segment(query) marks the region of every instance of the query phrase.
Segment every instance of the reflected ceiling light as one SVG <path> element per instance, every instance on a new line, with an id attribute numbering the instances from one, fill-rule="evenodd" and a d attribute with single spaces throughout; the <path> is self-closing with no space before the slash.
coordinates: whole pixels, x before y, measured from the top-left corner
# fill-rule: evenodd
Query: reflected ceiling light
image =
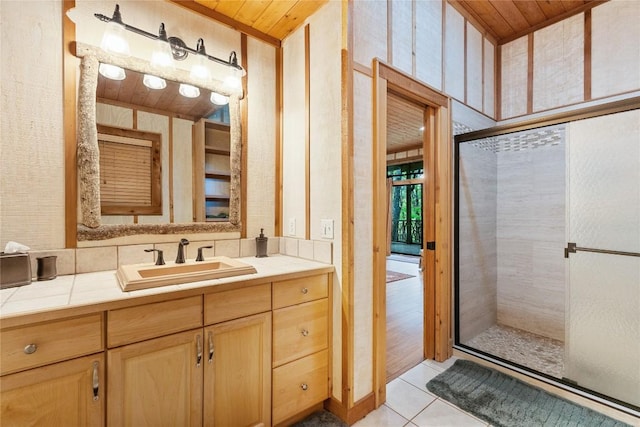
<path id="1" fill-rule="evenodd" d="M 239 80 L 247 72 L 238 63 L 236 52 L 232 51 L 228 61 L 212 56 L 207 54 L 204 47 L 204 42 L 201 37 L 198 41 L 196 49 L 192 49 L 185 44 L 183 40 L 177 37 L 168 37 L 164 28 L 164 24 L 160 24 L 160 30 L 158 35 L 153 34 L 122 22 L 119 5 L 116 5 L 112 18 L 97 13 L 93 15 L 98 19 L 109 24 L 107 30 L 113 28 L 115 32 L 110 34 L 123 34 L 124 30 L 130 31 L 148 38 L 168 43 L 170 47 L 173 59 L 178 60 L 183 60 L 190 54 L 197 55 L 197 64 L 192 67 L 191 74 L 196 78 L 208 80 L 211 76 L 205 61 L 209 60 L 227 66 L 237 76 L 237 81 L 231 81 L 232 87 L 240 87 Z M 114 43 L 114 47 L 110 50 L 101 44 L 104 50 L 114 53 L 120 52 L 128 52 L 128 44 L 122 36 L 119 43 L 117 38 L 108 44 Z M 158 51 L 164 51 L 165 47 L 158 44 Z M 107 32 L 104 33 L 103 42 L 107 37 Z M 107 38 L 111 41 L 111 35 Z"/>
<path id="2" fill-rule="evenodd" d="M 200 95 L 200 91 L 197 87 L 187 84 L 182 83 L 184 84 L 180 84 L 179 89 L 179 93 L 184 96 L 188 98 L 196 98 Z"/>
<path id="3" fill-rule="evenodd" d="M 212 92 L 210 97 L 210 101 L 214 104 L 216 105 L 223 106 L 229 103 L 229 97 L 220 94 L 215 92 Z"/>
<path id="4" fill-rule="evenodd" d="M 101 63 L 99 67 L 99 73 L 105 77 L 114 80 L 121 80 L 125 79 L 126 75 L 124 69 L 120 67 L 111 64 Z"/>
<path id="5" fill-rule="evenodd" d="M 145 74 L 143 78 L 143 84 L 147 87 L 151 89 L 163 89 L 167 86 L 166 81 L 162 78 L 153 75 Z"/>

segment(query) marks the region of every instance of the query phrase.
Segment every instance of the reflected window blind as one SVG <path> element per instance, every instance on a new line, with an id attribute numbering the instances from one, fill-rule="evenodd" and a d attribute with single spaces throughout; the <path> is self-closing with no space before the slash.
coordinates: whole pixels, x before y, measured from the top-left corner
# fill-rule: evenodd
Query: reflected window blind
<path id="1" fill-rule="evenodd" d="M 121 205 L 152 206 L 152 190 L 151 186 L 152 174 L 152 141 L 144 141 L 128 142 L 123 140 L 119 141 L 106 141 L 102 137 L 99 141 L 100 159 L 100 183 L 101 204 L 106 205 Z"/>

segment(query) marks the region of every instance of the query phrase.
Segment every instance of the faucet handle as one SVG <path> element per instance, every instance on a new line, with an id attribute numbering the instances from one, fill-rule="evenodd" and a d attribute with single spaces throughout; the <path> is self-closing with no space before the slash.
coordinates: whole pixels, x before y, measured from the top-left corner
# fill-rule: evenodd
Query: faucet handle
<path id="1" fill-rule="evenodd" d="M 211 245 L 207 246 L 203 246 L 198 248 L 198 253 L 196 258 L 195 261 L 200 262 L 200 261 L 204 261 L 203 252 L 202 254 L 202 249 L 210 249 L 214 247 Z"/>
<path id="2" fill-rule="evenodd" d="M 165 262 L 163 256 L 163 251 L 158 249 L 144 249 L 145 252 L 157 252 L 157 256 L 156 260 L 155 265 L 165 265 Z"/>

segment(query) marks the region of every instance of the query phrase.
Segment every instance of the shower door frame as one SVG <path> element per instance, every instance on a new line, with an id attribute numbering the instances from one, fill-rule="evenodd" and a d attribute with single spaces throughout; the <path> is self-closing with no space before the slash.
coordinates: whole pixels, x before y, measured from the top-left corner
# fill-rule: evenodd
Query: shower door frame
<path id="1" fill-rule="evenodd" d="M 633 110 L 640 109 L 640 95 L 631 98 L 564 112 L 507 125 L 501 125 L 482 130 L 470 132 L 454 136 L 454 267 L 454 288 L 453 292 L 454 312 L 454 337 L 453 346 L 454 350 L 464 353 L 523 375 L 564 390 L 634 416 L 640 416 L 640 411 L 632 405 L 599 393 L 593 390 L 584 388 L 569 381 L 557 378 L 533 369 L 471 347 L 460 342 L 460 318 L 459 307 L 460 303 L 459 262 L 460 237 L 459 232 L 459 207 L 460 195 L 459 186 L 460 182 L 459 169 L 460 144 L 475 140 L 565 123 Z"/>

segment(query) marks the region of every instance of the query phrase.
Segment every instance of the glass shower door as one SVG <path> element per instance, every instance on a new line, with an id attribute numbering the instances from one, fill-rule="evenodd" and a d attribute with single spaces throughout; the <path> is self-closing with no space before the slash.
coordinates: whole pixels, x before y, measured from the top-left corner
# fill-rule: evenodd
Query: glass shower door
<path id="1" fill-rule="evenodd" d="M 565 377 L 581 386 L 640 407 L 640 257 L 633 255 L 640 253 L 640 145 L 637 138 L 640 133 L 640 109 L 571 123 L 568 127 L 567 179 L 568 185 L 567 235 L 568 239 L 568 277 L 566 299 Z"/>

